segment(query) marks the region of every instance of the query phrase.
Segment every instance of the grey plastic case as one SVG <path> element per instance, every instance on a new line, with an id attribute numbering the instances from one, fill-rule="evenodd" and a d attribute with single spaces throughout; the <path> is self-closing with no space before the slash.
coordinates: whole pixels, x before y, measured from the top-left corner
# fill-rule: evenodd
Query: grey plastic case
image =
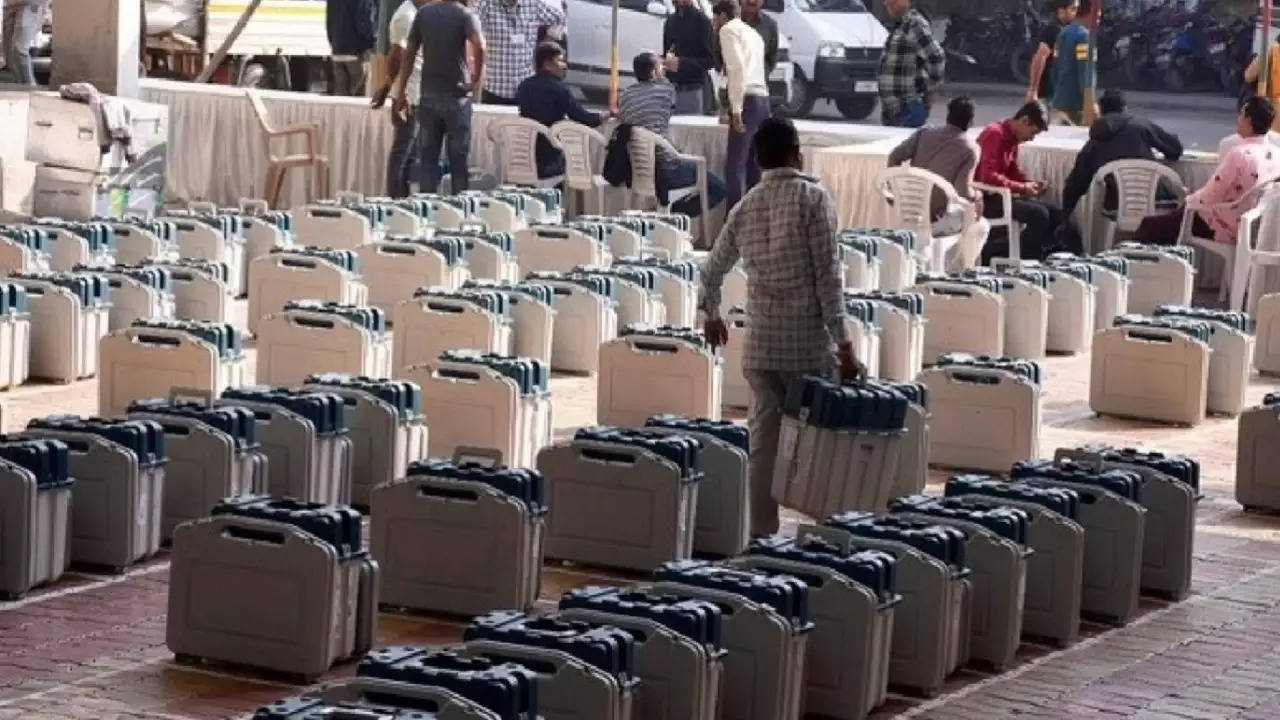
<path id="1" fill-rule="evenodd" d="M 278 405 L 235 399 L 221 400 L 216 404 L 242 406 L 253 410 L 256 417 L 256 430 L 263 454 L 267 457 L 267 492 L 275 497 L 289 497 L 303 501 L 345 505 L 350 502 L 353 467 L 351 438 L 345 434 L 317 437 L 314 426 L 309 420 Z"/>
<path id="2" fill-rule="evenodd" d="M 739 554 L 745 549 L 749 540 L 750 524 L 750 494 L 748 488 L 748 458 L 746 452 L 710 434 L 687 430 L 647 427 L 645 431 L 657 434 L 692 436 L 702 442 L 700 457 L 703 475 L 697 491 L 697 506 L 693 553 L 725 557 Z"/>
<path id="3" fill-rule="evenodd" d="M 1238 440 L 1235 485 L 1235 500 L 1246 509 L 1280 510 L 1280 474 L 1275 471 L 1280 465 L 1280 405 L 1263 405 L 1241 412 L 1238 423 Z"/>
<path id="4" fill-rule="evenodd" d="M 811 517 L 824 517 L 848 510 L 884 511 L 896 482 L 905 433 L 849 431 L 815 427 L 785 415 L 781 423 L 778 454 L 771 486 L 772 497 L 780 504 L 797 510 Z"/>
<path id="5" fill-rule="evenodd" d="M 57 580 L 70 564 L 71 501 L 72 488 L 70 484 L 46 488 L 38 488 L 35 476 L 28 470 L 6 460 L 0 460 L 0 598 L 13 598 L 23 595 L 34 587 Z"/>
<path id="6" fill-rule="evenodd" d="M 630 720 L 633 716 L 633 693 L 630 685 L 620 684 L 617 678 L 563 651 L 483 640 L 470 642 L 448 648 L 467 656 L 482 657 L 525 665 L 538 675 L 538 714 L 542 720 Z"/>
<path id="7" fill-rule="evenodd" d="M 339 711 L 319 709 L 320 716 L 340 720 L 502 720 L 498 714 L 443 688 L 369 678 L 354 678 L 345 680 L 308 692 L 304 697 L 318 699 L 329 705 L 349 706 Z M 283 706 L 287 708 L 291 700 L 280 700 L 258 712 L 271 711 Z M 390 704 L 394 707 L 404 704 L 405 708 L 390 717 L 381 710 Z M 425 705 L 435 709 L 428 712 L 414 709 Z M 274 720 L 282 715 L 267 714 L 268 720 Z"/>

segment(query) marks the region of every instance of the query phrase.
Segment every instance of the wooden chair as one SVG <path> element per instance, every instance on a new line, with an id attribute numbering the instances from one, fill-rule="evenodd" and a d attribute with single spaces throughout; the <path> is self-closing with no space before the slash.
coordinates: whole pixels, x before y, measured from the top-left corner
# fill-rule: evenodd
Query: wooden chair
<path id="1" fill-rule="evenodd" d="M 312 194 L 308 196 L 307 202 L 312 202 L 318 198 L 327 198 L 329 193 L 329 164 L 327 155 L 320 154 L 320 129 L 317 123 L 299 123 L 277 130 L 273 128 L 266 108 L 260 95 L 254 89 L 246 89 L 245 92 L 261 128 L 262 143 L 268 166 L 262 195 L 271 207 L 277 207 L 287 172 L 295 168 L 310 168 L 312 172 Z M 277 155 L 272 148 L 272 140 L 279 138 L 289 138 L 295 136 L 305 136 L 307 149 L 304 153 Z"/>

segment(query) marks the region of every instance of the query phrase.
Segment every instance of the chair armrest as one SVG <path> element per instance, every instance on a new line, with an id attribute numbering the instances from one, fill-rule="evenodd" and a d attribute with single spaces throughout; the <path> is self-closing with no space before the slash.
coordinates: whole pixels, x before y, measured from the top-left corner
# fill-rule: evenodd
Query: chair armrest
<path id="1" fill-rule="evenodd" d="M 1191 238 L 1194 237 L 1193 230 L 1195 213 L 1197 212 L 1194 208 L 1185 207 L 1182 222 L 1180 226 L 1177 245 L 1186 245 Z"/>
<path id="2" fill-rule="evenodd" d="M 268 143 L 273 139 L 281 138 L 299 135 L 305 135 L 307 139 L 308 153 L 313 156 L 318 153 L 319 145 L 319 131 L 320 127 L 318 123 L 298 123 L 283 128 L 267 132 Z"/>
<path id="3" fill-rule="evenodd" d="M 1239 223 L 1237 237 L 1237 245 L 1247 247 L 1250 251 L 1255 249 L 1254 243 L 1256 235 L 1255 229 L 1261 222 L 1263 211 L 1263 207 L 1258 205 L 1244 213 L 1241 217 Z"/>
<path id="4" fill-rule="evenodd" d="M 1001 214 L 999 219 L 1007 223 L 1012 223 L 1012 202 L 1013 196 L 1010 189 L 988 185 L 975 182 L 971 184 L 975 189 L 983 193 L 994 194 L 999 198 L 1001 210 Z"/>

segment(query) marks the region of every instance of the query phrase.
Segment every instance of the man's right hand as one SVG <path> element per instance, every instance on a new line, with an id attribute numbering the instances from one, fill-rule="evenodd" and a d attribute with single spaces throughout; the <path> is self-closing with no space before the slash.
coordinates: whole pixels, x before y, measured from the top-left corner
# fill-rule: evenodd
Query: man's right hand
<path id="1" fill-rule="evenodd" d="M 1028 88 L 1025 95 L 1025 101 L 1029 103 L 1037 100 L 1038 93 L 1037 89 L 1032 88 Z"/>
<path id="2" fill-rule="evenodd" d="M 669 53 L 663 57 L 662 62 L 664 69 L 668 72 L 676 72 L 679 68 L 679 58 Z"/>
<path id="3" fill-rule="evenodd" d="M 709 344 L 714 348 L 720 347 L 727 344 L 728 336 L 728 329 L 726 324 L 723 319 L 718 317 L 714 318 L 707 318 L 704 323 L 704 333 Z"/>
<path id="4" fill-rule="evenodd" d="M 407 95 L 401 93 L 393 100 L 393 109 L 398 118 L 403 122 L 408 121 L 410 106 L 407 99 Z"/>
<path id="5" fill-rule="evenodd" d="M 841 381 L 847 383 L 858 382 L 866 377 L 867 369 L 856 357 L 851 344 L 843 343 L 837 349 L 837 356 L 839 376 Z"/>
<path id="6" fill-rule="evenodd" d="M 390 86 L 383 86 L 375 91 L 372 97 L 371 103 L 371 107 L 376 110 L 382 108 L 386 101 L 390 92 Z"/>

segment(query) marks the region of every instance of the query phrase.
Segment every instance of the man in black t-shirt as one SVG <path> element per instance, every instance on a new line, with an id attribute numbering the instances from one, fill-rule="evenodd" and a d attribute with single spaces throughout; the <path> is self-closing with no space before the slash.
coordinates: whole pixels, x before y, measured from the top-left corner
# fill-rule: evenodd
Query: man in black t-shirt
<path id="1" fill-rule="evenodd" d="M 1054 94 L 1052 81 L 1055 49 L 1059 33 L 1063 28 L 1074 20 L 1078 9 L 1078 0 L 1050 0 L 1049 5 L 1053 18 L 1041 31 L 1036 52 L 1032 59 L 1029 74 L 1029 83 L 1026 95 L 1027 103 L 1039 99 L 1047 101 Z"/>

